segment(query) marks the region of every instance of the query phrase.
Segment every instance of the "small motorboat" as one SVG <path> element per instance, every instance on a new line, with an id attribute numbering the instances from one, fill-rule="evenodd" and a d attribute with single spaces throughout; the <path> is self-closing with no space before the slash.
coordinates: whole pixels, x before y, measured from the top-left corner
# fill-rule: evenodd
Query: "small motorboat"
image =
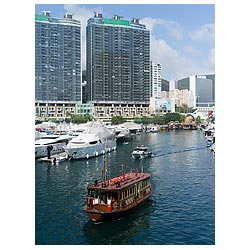
<path id="1" fill-rule="evenodd" d="M 133 150 L 132 155 L 132 156 L 134 159 L 138 158 L 136 159 L 141 159 L 145 158 L 150 157 L 152 156 L 152 152 L 149 151 L 148 147 L 147 147 L 143 145 L 139 146 L 138 146 Z"/>

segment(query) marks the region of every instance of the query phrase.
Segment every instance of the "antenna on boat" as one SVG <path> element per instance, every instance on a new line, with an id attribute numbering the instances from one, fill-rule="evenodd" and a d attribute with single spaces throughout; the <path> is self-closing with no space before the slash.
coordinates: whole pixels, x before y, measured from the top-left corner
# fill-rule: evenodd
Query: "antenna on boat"
<path id="1" fill-rule="evenodd" d="M 141 173 L 143 173 L 143 166 L 142 164 Z"/>

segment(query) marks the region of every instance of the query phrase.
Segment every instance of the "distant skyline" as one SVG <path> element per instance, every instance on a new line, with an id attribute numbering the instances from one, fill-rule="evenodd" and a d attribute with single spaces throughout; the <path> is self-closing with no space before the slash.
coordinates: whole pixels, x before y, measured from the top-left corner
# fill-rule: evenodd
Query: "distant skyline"
<path id="1" fill-rule="evenodd" d="M 62 17 L 67 13 L 73 13 L 73 18 L 81 21 L 83 30 L 82 31 L 83 41 L 82 62 L 83 70 L 86 70 L 86 43 L 85 39 L 86 35 L 86 23 L 89 18 L 93 16 L 95 10 L 102 13 L 104 17 L 111 18 L 116 14 L 122 16 L 124 20 L 130 20 L 134 17 L 139 18 L 141 23 L 145 24 L 150 31 L 151 35 L 151 61 L 162 63 L 162 78 L 169 80 L 172 79 L 178 80 L 182 78 L 190 76 L 192 74 L 210 74 L 215 73 L 215 9 L 215 4 L 122 4 L 83 4 L 79 5 L 73 4 L 35 4 L 35 14 L 41 14 L 43 10 L 51 10 L 51 17 Z"/>

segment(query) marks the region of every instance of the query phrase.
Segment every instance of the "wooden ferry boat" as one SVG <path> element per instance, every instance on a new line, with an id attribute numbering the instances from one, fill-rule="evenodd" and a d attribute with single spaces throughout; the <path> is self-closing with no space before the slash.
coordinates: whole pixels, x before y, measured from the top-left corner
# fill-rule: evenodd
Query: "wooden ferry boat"
<path id="1" fill-rule="evenodd" d="M 144 201 L 148 199 L 152 194 L 152 186 L 150 180 L 150 173 L 139 173 L 137 168 L 135 172 L 125 173 L 124 174 L 108 180 L 104 180 L 101 182 L 95 181 L 95 183 L 88 185 L 87 190 L 88 190 L 87 203 L 84 209 L 88 216 L 95 222 L 101 222 L 105 221 L 118 219 L 126 216 L 132 213 L 142 205 Z"/>

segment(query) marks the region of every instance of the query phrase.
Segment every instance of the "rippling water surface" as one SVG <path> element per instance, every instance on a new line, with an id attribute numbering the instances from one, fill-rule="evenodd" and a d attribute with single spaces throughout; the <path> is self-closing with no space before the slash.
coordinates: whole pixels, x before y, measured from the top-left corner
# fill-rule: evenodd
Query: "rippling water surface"
<path id="1" fill-rule="evenodd" d="M 122 144 L 118 145 L 117 151 L 109 153 L 106 158 L 109 178 L 122 172 L 121 164 L 128 171 L 137 169 L 151 172 L 154 191 L 152 198 L 137 212 L 127 217 L 117 221 L 94 224 L 87 216 L 82 209 L 86 199 L 86 186 L 96 179 L 101 179 L 101 171 L 103 167 L 103 156 L 86 160 L 73 160 L 63 162 L 56 166 L 36 161 L 35 182 L 36 193 L 35 204 L 36 208 L 35 229 L 36 244 L 40 245 L 55 244 L 65 245 L 72 244 L 89 244 L 93 245 L 104 244 L 136 244 L 140 245 L 149 244 L 206 245 L 215 244 L 215 199 L 214 195 L 215 175 L 215 164 L 213 155 L 206 146 L 206 142 L 201 130 L 194 131 L 174 131 L 142 134 L 135 137 L 133 141 L 126 145 Z M 131 158 L 131 151 L 138 144 L 148 145 L 154 154 L 152 158 L 137 160 Z"/>

